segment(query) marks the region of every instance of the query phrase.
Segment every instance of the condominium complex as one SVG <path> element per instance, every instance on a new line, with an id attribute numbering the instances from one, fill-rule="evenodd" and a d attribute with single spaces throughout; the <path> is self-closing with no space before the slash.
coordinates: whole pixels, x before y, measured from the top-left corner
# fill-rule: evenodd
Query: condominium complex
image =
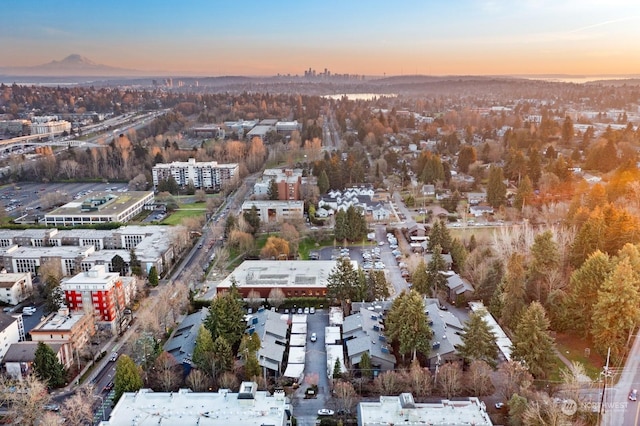
<path id="1" fill-rule="evenodd" d="M 227 164 L 219 164 L 215 161 L 209 162 L 196 162 L 195 158 L 191 158 L 186 162 L 177 162 L 156 164 L 153 168 L 152 172 L 154 189 L 157 189 L 159 183 L 172 176 L 181 188 L 191 184 L 196 188 L 208 190 L 219 191 L 225 184 L 230 182 L 238 175 L 239 167 L 237 163 Z"/>
<path id="2" fill-rule="evenodd" d="M 76 275 L 62 282 L 60 286 L 64 292 L 67 303 L 71 311 L 82 311 L 93 313 L 97 323 L 114 331 L 116 330 L 116 321 L 120 318 L 125 307 L 125 291 L 123 287 L 122 277 L 117 273 L 107 272 L 104 265 L 98 265 L 87 271 Z"/>

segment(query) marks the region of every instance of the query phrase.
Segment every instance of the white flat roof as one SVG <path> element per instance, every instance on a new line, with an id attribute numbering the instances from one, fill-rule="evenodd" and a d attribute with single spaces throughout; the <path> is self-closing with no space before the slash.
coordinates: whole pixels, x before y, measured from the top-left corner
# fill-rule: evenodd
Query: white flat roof
<path id="1" fill-rule="evenodd" d="M 510 339 L 494 318 L 485 307 L 482 302 L 469 302 L 470 309 L 474 312 L 479 312 L 483 313 L 483 319 L 486 321 L 496 338 L 496 343 L 499 349 L 505 357 L 507 361 L 511 360 L 512 343 Z"/>
<path id="2" fill-rule="evenodd" d="M 293 334 L 290 336 L 289 343 L 290 347 L 303 346 L 307 345 L 306 344 L 306 334 Z"/>
<path id="3" fill-rule="evenodd" d="M 307 332 L 307 324 L 305 323 L 293 323 L 292 326 L 291 330 L 291 334 L 306 334 Z"/>

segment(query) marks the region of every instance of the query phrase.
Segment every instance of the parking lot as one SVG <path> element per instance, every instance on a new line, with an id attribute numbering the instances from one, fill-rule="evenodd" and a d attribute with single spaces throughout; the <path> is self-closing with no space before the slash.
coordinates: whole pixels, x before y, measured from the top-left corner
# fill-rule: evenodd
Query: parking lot
<path id="1" fill-rule="evenodd" d="M 6 185 L 0 188 L 0 203 L 6 214 L 14 218 L 21 217 L 25 215 L 42 216 L 45 212 L 50 210 L 47 199 L 57 198 L 61 201 L 67 202 L 80 199 L 96 192 L 107 192 L 120 193 L 128 191 L 128 185 L 125 183 L 53 183 L 49 184 L 39 183 L 15 183 L 17 184 Z M 51 197 L 50 194 L 55 194 L 59 197 Z"/>

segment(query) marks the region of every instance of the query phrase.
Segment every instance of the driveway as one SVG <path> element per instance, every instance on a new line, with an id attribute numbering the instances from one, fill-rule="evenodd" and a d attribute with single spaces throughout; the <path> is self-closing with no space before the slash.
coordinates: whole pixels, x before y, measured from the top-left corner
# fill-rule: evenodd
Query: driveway
<path id="1" fill-rule="evenodd" d="M 318 391 L 317 397 L 312 399 L 305 399 L 304 394 L 309 385 L 305 383 L 297 389 L 292 398 L 293 412 L 300 426 L 311 425 L 315 425 L 318 417 L 317 413 L 319 409 L 327 407 L 330 402 L 330 389 L 329 380 L 327 376 L 327 358 L 325 348 L 325 327 L 329 325 L 328 314 L 324 309 L 318 309 L 315 314 L 307 315 L 307 340 L 305 364 L 305 378 L 310 377 L 317 377 Z M 310 335 L 315 332 L 317 336 L 317 342 L 310 342 Z"/>

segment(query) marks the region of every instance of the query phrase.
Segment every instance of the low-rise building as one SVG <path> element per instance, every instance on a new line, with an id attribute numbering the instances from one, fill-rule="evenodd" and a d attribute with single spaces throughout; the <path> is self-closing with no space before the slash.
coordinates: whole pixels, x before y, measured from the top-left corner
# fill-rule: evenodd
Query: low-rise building
<path id="1" fill-rule="evenodd" d="M 373 370 L 381 372 L 395 369 L 396 358 L 387 342 L 384 332 L 383 317 L 381 310 L 369 309 L 363 306 L 357 313 L 347 316 L 344 320 L 342 327 L 343 338 L 346 349 L 348 360 L 351 366 L 355 366 L 359 364 L 363 354 L 368 352 Z"/>
<path id="2" fill-rule="evenodd" d="M 10 305 L 16 305 L 25 300 L 33 294 L 33 286 L 30 272 L 26 272 L 24 273 L 0 273 L 0 301 Z"/>
<path id="3" fill-rule="evenodd" d="M 457 274 L 453 274 L 449 276 L 448 275 L 446 284 L 449 290 L 448 297 L 450 301 L 455 302 L 460 298 L 464 298 L 467 300 L 471 299 L 475 291 L 472 285 L 465 279 L 461 277 Z"/>
<path id="4" fill-rule="evenodd" d="M 257 210 L 261 223 L 271 223 L 280 222 L 288 220 L 302 220 L 304 217 L 304 201 L 289 201 L 267 200 L 248 200 L 243 203 L 242 208 L 243 213 L 246 212 L 250 212 L 254 206 Z"/>
<path id="5" fill-rule="evenodd" d="M 403 393 L 398 396 L 381 396 L 379 401 L 360 402 L 358 406 L 358 426 L 416 425 L 428 424 L 435 425 L 461 425 L 492 426 L 493 424 L 486 410 L 485 404 L 476 397 L 454 400 L 442 400 L 437 402 L 421 403 L 416 403 L 411 393 Z"/>
<path id="6" fill-rule="evenodd" d="M 265 369 L 273 375 L 278 376 L 282 373 L 282 369 L 284 364 L 284 356 L 286 349 L 289 329 L 289 325 L 286 319 L 276 312 L 261 308 L 255 313 L 248 315 L 247 322 L 247 332 L 250 334 L 256 333 L 260 339 L 261 346 L 257 353 L 258 363 Z"/>
<path id="7" fill-rule="evenodd" d="M 0 342 L 4 342 L 0 347 L 0 363 L 2 361 L 9 348 L 10 345 L 25 340 L 24 324 L 22 319 L 22 315 L 18 314 L 14 315 L 9 315 L 3 312 L 0 312 Z"/>
<path id="8" fill-rule="evenodd" d="M 327 279 L 336 265 L 336 260 L 325 261 L 289 260 L 282 261 L 268 260 L 247 260 L 237 267 L 233 272 L 217 285 L 217 293 L 225 293 L 234 282 L 242 296 L 246 298 L 251 291 L 255 291 L 263 298 L 268 298 L 271 290 L 275 288 L 281 289 L 287 297 L 324 297 L 326 293 Z M 357 262 L 351 262 L 357 269 Z"/>
<path id="9" fill-rule="evenodd" d="M 148 389 L 142 389 L 135 393 L 125 392 L 112 411 L 109 420 L 101 422 L 99 426 L 162 424 L 186 426 L 228 426 L 232 425 L 255 426 L 273 425 L 278 426 L 290 426 L 292 422 L 292 408 L 283 391 L 277 391 L 272 395 L 265 391 L 258 391 L 256 382 L 243 382 L 237 394 L 222 388 L 217 392 L 193 392 L 187 389 L 182 389 L 177 392 L 154 392 Z"/>
<path id="10" fill-rule="evenodd" d="M 95 251 L 94 246 L 84 247 L 22 247 L 15 245 L 13 246 L 0 249 L 0 256 L 4 268 L 10 273 L 24 273 L 29 272 L 35 275 L 40 267 L 45 263 L 52 262 L 60 265 L 60 270 L 64 276 L 75 274 L 81 269 L 81 261 Z"/>
<path id="11" fill-rule="evenodd" d="M 21 380 L 32 372 L 32 366 L 35 359 L 35 353 L 38 346 L 38 342 L 30 341 L 25 341 L 21 342 L 10 344 L 7 352 L 2 361 L 6 374 L 16 380 Z M 64 347 L 69 344 L 61 343 L 46 343 L 56 354 L 59 362 L 66 368 L 72 367 L 72 359 L 66 358 L 65 354 L 72 352 Z"/>
<path id="12" fill-rule="evenodd" d="M 194 351 L 195 343 L 200 331 L 200 327 L 204 322 L 209 312 L 208 308 L 202 308 L 201 310 L 185 317 L 180 323 L 164 345 L 163 349 L 174 357 L 178 363 L 182 364 L 188 373 L 192 364 L 192 358 Z"/>
<path id="13" fill-rule="evenodd" d="M 142 212 L 146 205 L 154 204 L 154 193 L 150 191 L 130 191 L 123 195 L 118 195 L 111 193 L 97 193 L 82 200 L 75 200 L 64 205 L 46 214 L 44 218 L 45 223 L 49 226 L 73 226 L 89 224 L 110 223 L 126 223 Z"/>
<path id="14" fill-rule="evenodd" d="M 64 345 L 62 349 L 60 357 L 63 365 L 71 365 L 77 353 L 81 352 L 95 333 L 95 324 L 92 315 L 82 312 L 77 312 L 71 313 L 68 308 L 64 307 L 57 312 L 51 314 L 45 318 L 29 332 L 33 342 L 43 342 L 49 344 L 58 343 Z"/>

